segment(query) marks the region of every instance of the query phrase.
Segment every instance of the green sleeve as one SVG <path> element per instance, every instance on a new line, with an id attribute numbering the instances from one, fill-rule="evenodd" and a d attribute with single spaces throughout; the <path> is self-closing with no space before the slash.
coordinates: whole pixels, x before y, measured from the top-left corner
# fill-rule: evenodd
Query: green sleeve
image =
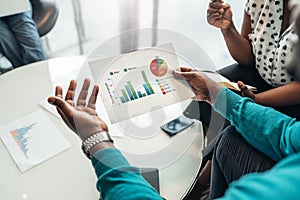
<path id="1" fill-rule="evenodd" d="M 147 183 L 140 173 L 140 169 L 131 166 L 123 156 L 119 150 L 112 148 L 108 148 L 99 151 L 94 154 L 92 158 L 92 163 L 95 169 L 96 174 L 98 178 L 97 184 L 97 188 L 101 194 L 101 199 L 106 200 L 130 200 L 141 199 L 148 200 L 162 199 L 159 195 L 154 188 L 152 188 L 148 182 Z"/>
<path id="2" fill-rule="evenodd" d="M 300 123 L 294 119 L 279 112 L 273 109 L 256 104 L 250 99 L 241 97 L 224 87 L 220 91 L 215 99 L 214 106 L 215 110 L 227 118 L 236 128 L 250 144 L 270 157 L 274 160 L 278 161 L 287 156 L 300 151 Z"/>

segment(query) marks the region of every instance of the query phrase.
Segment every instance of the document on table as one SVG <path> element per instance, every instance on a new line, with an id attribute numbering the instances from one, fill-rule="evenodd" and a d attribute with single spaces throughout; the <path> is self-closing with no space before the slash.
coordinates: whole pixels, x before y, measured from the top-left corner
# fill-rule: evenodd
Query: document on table
<path id="1" fill-rule="evenodd" d="M 0 137 L 19 168 L 21 172 L 23 172 L 31 168 L 71 147 L 69 143 L 52 123 L 41 109 L 37 111 L 32 113 L 19 119 L 15 120 L 0 128 Z"/>
<path id="2" fill-rule="evenodd" d="M 0 6 L 1 4 L 0 11 L 0 17 L 2 17 L 11 15 L 27 11 L 30 9 L 29 0 L 0 0 Z"/>
<path id="3" fill-rule="evenodd" d="M 100 87 L 100 96 L 109 118 L 110 122 L 113 124 L 143 114 L 148 113 L 152 111 L 190 98 L 194 96 L 194 94 L 187 82 L 183 80 L 175 79 L 172 74 L 173 70 L 179 67 L 177 57 L 171 44 L 167 44 L 159 47 L 149 48 L 114 57 L 89 62 L 90 68 L 95 80 Z"/>

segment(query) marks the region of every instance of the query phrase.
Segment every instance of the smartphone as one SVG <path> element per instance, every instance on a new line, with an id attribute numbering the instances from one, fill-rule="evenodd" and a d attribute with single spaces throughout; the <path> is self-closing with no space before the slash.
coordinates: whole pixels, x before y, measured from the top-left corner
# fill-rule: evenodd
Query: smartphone
<path id="1" fill-rule="evenodd" d="M 195 122 L 190 119 L 182 115 L 172 120 L 161 126 L 161 129 L 165 132 L 170 136 L 173 136 L 185 129 L 192 125 Z"/>

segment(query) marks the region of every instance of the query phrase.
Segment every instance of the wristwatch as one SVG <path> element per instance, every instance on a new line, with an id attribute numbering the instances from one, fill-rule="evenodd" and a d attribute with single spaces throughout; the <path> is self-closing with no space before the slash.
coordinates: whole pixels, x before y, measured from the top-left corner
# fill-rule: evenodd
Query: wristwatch
<path id="1" fill-rule="evenodd" d="M 82 142 L 82 149 L 85 155 L 90 159 L 91 157 L 91 155 L 89 151 L 94 145 L 104 142 L 109 142 L 113 143 L 113 141 L 110 135 L 107 131 L 101 131 L 103 132 L 99 132 L 92 135 Z"/>

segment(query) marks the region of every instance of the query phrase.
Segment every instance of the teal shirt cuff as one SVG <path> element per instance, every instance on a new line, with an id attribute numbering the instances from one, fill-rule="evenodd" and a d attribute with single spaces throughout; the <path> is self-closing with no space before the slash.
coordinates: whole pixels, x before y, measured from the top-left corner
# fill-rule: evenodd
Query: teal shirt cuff
<path id="1" fill-rule="evenodd" d="M 115 148 L 107 148 L 98 151 L 93 155 L 91 160 L 94 167 L 95 167 L 97 176 L 99 176 L 111 169 L 117 168 L 121 166 L 124 167 L 128 166 L 129 167 L 130 165 L 119 150 Z M 97 164 L 97 168 L 96 166 Z"/>
<path id="2" fill-rule="evenodd" d="M 234 109 L 234 108 L 242 98 L 242 97 L 233 92 L 227 88 L 225 87 L 223 87 L 219 92 L 216 97 L 214 103 L 214 109 L 223 116 L 227 119 L 230 120 L 232 119 L 232 113 Z"/>
<path id="3" fill-rule="evenodd" d="M 114 148 L 107 148 L 102 150 L 97 151 L 93 156 L 91 160 L 98 178 L 97 184 L 97 188 L 101 194 L 101 199 L 117 200 L 128 199 L 137 199 L 152 200 L 157 199 L 161 200 L 161 198 L 154 188 L 150 186 L 150 184 L 141 176 L 139 168 L 131 166 L 124 157 L 120 151 Z"/>

